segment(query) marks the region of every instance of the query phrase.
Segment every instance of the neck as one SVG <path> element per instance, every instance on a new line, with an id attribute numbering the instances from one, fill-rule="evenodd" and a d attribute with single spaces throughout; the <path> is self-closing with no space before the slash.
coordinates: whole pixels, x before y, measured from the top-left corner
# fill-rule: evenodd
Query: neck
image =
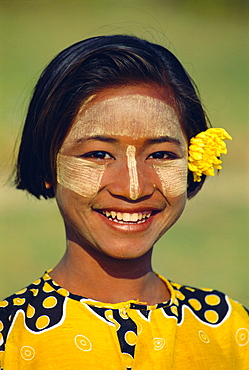
<path id="1" fill-rule="evenodd" d="M 107 303 L 116 303 L 131 300 L 137 300 L 152 305 L 160 302 L 167 301 L 170 297 L 169 292 L 166 286 L 152 270 L 151 261 L 152 249 L 142 256 L 135 259 L 116 259 L 103 254 L 95 250 L 87 251 L 81 247 L 69 241 L 67 251 L 59 263 L 50 274 L 53 279 L 61 286 L 74 294 Z"/>

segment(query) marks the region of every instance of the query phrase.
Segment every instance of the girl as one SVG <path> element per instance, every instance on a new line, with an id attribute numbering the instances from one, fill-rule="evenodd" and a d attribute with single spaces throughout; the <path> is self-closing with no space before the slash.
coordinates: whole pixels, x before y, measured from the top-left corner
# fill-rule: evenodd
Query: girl
<path id="1" fill-rule="evenodd" d="M 64 221 L 66 234 L 66 251 L 61 261 L 41 278 L 2 302 L 0 318 L 1 341 L 0 364 L 3 369 L 133 369 L 246 369 L 249 362 L 248 346 L 249 336 L 248 315 L 242 306 L 218 291 L 188 287 L 167 280 L 153 271 L 151 261 L 153 247 L 157 240 L 177 221 L 184 209 L 187 198 L 193 197 L 201 188 L 207 175 L 214 175 L 214 168 L 220 168 L 219 154 L 227 152 L 223 140 L 231 137 L 222 129 L 208 129 L 206 117 L 193 83 L 177 59 L 165 48 L 134 37 L 117 35 L 97 37 L 76 43 L 60 53 L 48 66 L 39 79 L 30 104 L 23 132 L 16 169 L 16 186 L 40 198 L 55 198 Z"/>

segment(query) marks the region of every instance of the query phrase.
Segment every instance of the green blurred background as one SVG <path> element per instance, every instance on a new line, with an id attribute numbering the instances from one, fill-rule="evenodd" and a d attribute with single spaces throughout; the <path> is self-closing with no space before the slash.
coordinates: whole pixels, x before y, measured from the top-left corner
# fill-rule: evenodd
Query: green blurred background
<path id="1" fill-rule="evenodd" d="M 97 35 L 120 33 L 133 34 L 164 45 L 176 54 L 197 84 L 213 126 L 226 128 L 233 137 L 233 141 L 228 143 L 229 153 L 223 157 L 224 167 L 219 176 L 208 179 L 201 193 L 188 203 L 186 211 L 178 222 L 156 245 L 154 253 L 154 269 L 172 280 L 200 287 L 216 287 L 249 307 L 249 292 L 248 288 L 249 244 L 248 210 L 249 192 L 248 91 L 248 1 L 230 0 L 189 1 L 171 0 L 146 0 L 34 1 L 8 1 L 0 0 L 1 38 L 1 84 L 0 149 L 1 187 L 0 194 L 1 208 L 0 293 L 1 299 L 31 282 L 42 274 L 44 270 L 53 267 L 63 254 L 65 246 L 63 225 L 54 201 L 37 200 L 5 184 L 13 164 L 13 149 L 22 125 L 32 89 L 45 65 L 61 50 L 78 40 Z"/>

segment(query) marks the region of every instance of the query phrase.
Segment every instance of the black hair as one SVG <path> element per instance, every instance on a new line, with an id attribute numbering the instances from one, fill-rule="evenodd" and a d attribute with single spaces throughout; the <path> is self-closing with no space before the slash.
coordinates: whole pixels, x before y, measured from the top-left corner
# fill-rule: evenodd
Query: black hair
<path id="1" fill-rule="evenodd" d="M 115 86 L 145 84 L 156 84 L 166 90 L 173 101 L 183 129 L 188 139 L 207 129 L 208 121 L 200 100 L 197 88 L 192 80 L 179 61 L 169 50 L 164 47 L 133 36 L 123 35 L 94 37 L 75 43 L 58 54 L 44 70 L 35 87 L 28 110 L 24 126 L 16 167 L 15 183 L 17 188 L 25 190 L 37 197 L 54 198 L 54 187 L 47 189 L 44 182 L 56 183 L 56 156 L 84 100 L 96 92 L 108 87 Z M 188 198 L 193 197 L 201 188 L 205 180 L 205 175 L 200 182 L 194 182 L 192 172 L 188 173 Z"/>

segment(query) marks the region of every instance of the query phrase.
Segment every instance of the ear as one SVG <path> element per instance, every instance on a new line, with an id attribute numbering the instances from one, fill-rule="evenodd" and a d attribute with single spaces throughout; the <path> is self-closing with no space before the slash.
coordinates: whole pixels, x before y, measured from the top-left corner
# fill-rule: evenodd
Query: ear
<path id="1" fill-rule="evenodd" d="M 53 185 L 52 182 L 44 182 L 45 188 L 48 189 L 52 188 Z"/>

